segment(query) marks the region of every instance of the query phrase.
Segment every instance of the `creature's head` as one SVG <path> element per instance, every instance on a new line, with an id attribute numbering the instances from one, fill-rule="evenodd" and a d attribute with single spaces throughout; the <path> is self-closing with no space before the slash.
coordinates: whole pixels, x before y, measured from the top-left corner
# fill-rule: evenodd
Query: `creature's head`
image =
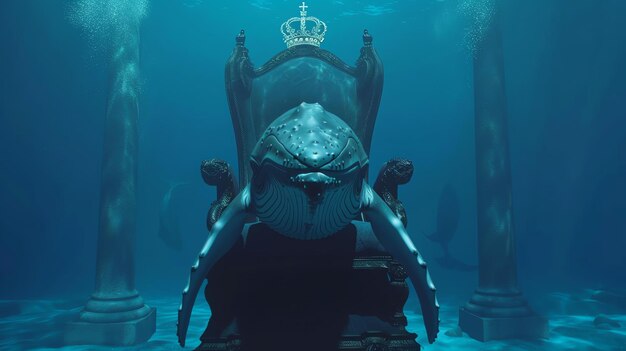
<path id="1" fill-rule="evenodd" d="M 253 206 L 259 219 L 281 234 L 298 239 L 316 239 L 329 236 L 346 226 L 357 217 L 360 211 L 361 190 L 368 163 L 368 159 L 363 147 L 357 136 L 345 122 L 335 115 L 324 110 L 321 105 L 303 103 L 297 107 L 288 111 L 278 118 L 268 127 L 252 153 L 251 162 L 253 172 L 251 192 Z"/>

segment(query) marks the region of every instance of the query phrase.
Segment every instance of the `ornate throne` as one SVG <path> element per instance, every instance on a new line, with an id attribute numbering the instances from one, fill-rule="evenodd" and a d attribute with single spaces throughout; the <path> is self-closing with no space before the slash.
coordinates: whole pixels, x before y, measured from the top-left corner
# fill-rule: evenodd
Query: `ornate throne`
<path id="1" fill-rule="evenodd" d="M 415 340 L 417 335 L 406 331 L 407 320 L 402 311 L 408 296 L 405 271 L 381 246 L 364 217 L 330 238 L 303 242 L 281 236 L 252 217 L 239 242 L 209 273 L 205 296 L 212 310 L 212 315 L 197 350 L 361 350 L 415 351 L 421 349 Z M 244 30 L 236 37 L 236 46 L 226 65 L 226 89 L 238 150 L 239 182 L 243 187 L 250 180 L 251 170 L 248 161 L 254 146 L 273 119 L 303 102 L 319 103 L 327 110 L 341 117 L 357 134 L 368 154 L 383 87 L 383 65 L 372 45 L 372 38 L 365 29 L 363 36 L 363 47 L 355 66 L 348 65 L 330 52 L 319 48 L 326 25 L 319 21 L 323 26 L 317 43 L 297 44 L 298 38 L 285 36 L 288 47 L 257 69 L 249 59 Z M 222 160 L 203 161 L 201 172 L 207 184 L 217 186 L 218 199 L 212 203 L 206 224 L 211 227 L 236 193 L 237 186 L 229 166 Z M 392 160 L 382 168 L 374 188 L 406 224 L 406 217 L 397 196 L 397 185 L 409 181 L 413 166 L 405 160 Z M 299 20 L 307 15 L 304 7 Z"/>

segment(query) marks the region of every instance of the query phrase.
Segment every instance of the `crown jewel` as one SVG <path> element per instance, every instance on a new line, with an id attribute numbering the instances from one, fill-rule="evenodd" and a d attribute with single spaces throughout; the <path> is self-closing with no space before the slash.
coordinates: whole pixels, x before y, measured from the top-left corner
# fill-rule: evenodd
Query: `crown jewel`
<path id="1" fill-rule="evenodd" d="M 307 9 L 308 7 L 304 1 L 299 7 L 300 9 L 300 17 L 292 17 L 281 25 L 281 31 L 283 34 L 283 39 L 288 48 L 299 45 L 313 45 L 319 47 L 324 40 L 324 36 L 326 32 L 327 28 L 326 24 L 322 21 L 315 17 L 307 16 Z"/>

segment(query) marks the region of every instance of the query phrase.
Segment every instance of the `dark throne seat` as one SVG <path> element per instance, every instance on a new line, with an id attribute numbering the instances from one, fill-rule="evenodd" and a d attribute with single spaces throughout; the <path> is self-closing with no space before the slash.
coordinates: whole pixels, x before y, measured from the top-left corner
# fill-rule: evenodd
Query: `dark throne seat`
<path id="1" fill-rule="evenodd" d="M 406 319 L 402 310 L 408 295 L 405 272 L 380 246 L 366 222 L 355 222 L 342 231 L 326 239 L 311 241 L 294 240 L 278 234 L 263 224 L 257 223 L 247 226 L 243 239 L 215 268 L 208 278 L 211 283 L 205 288 L 205 296 L 212 310 L 212 316 L 202 338 L 202 344 L 197 350 L 387 350 L 392 351 L 419 350 L 415 334 L 405 331 Z"/>
<path id="2" fill-rule="evenodd" d="M 205 296 L 212 310 L 212 315 L 197 350 L 245 350 L 249 351 L 280 350 L 314 350 L 413 351 L 421 349 L 415 340 L 417 335 L 406 331 L 407 322 L 402 310 L 408 296 L 405 270 L 380 246 L 368 222 L 359 220 L 326 239 L 307 241 L 290 239 L 275 232 L 263 223 L 253 222 L 247 225 L 239 242 L 209 273 Z M 383 66 L 372 46 L 372 37 L 365 31 L 363 38 L 364 44 L 356 66 L 349 66 L 331 53 L 315 46 L 301 45 L 283 51 L 256 70 L 249 60 L 243 31 L 236 39 L 237 44 L 226 66 L 226 87 L 239 155 L 239 181 L 242 186 L 248 183 L 251 175 L 248 163 L 251 151 L 261 134 L 273 119 L 302 102 L 318 102 L 331 112 L 343 118 L 359 137 L 368 153 L 382 90 Z M 207 225 L 212 225 L 233 195 L 205 177 L 208 184 L 218 186 L 218 201 L 213 202 Z M 397 183 L 395 189 L 381 196 L 397 203 Z"/>

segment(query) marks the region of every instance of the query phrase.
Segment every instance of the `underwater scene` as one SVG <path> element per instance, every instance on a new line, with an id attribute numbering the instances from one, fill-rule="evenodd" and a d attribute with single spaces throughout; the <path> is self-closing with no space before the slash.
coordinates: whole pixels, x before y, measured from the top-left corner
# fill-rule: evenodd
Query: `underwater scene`
<path id="1" fill-rule="evenodd" d="M 3 0 L 0 9 L 0 350 L 220 350 L 224 351 L 305 350 L 415 351 L 420 350 L 626 350 L 626 0 L 157 0 Z"/>

